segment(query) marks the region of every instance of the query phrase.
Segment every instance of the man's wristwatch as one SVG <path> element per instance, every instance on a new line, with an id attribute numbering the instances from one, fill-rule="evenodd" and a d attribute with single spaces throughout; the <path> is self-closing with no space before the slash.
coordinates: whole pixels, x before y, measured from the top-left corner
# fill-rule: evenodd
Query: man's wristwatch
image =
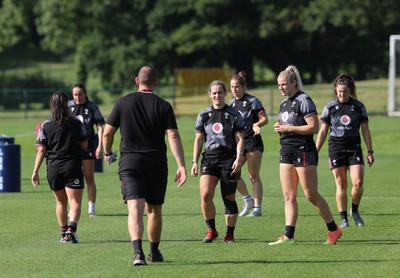
<path id="1" fill-rule="evenodd" d="M 372 149 L 370 150 L 368 150 L 368 154 L 373 154 L 374 152 Z"/>
<path id="2" fill-rule="evenodd" d="M 113 152 L 108 152 L 110 153 L 106 153 L 103 155 L 108 156 L 112 155 Z"/>

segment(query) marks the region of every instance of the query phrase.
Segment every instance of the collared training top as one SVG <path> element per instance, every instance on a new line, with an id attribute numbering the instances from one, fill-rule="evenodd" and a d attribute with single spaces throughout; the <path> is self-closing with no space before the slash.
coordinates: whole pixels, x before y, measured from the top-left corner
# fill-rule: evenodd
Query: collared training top
<path id="1" fill-rule="evenodd" d="M 61 125 L 56 124 L 51 118 L 44 122 L 39 129 L 36 146 L 44 146 L 47 150 L 47 166 L 59 166 L 71 160 L 82 160 L 82 155 L 80 143 L 87 138 L 87 132 L 80 120 L 79 120 L 74 117 L 70 117 L 70 119 L 65 123 Z"/>
<path id="2" fill-rule="evenodd" d="M 72 115 L 76 116 L 78 118 L 83 121 L 85 127 L 89 138 L 88 147 L 92 146 L 95 139 L 94 137 L 95 135 L 94 125 L 104 125 L 105 121 L 103 116 L 97 105 L 92 102 L 88 100 L 82 105 L 78 105 L 72 100 L 68 101 L 68 106 L 70 107 Z"/>
<path id="3" fill-rule="evenodd" d="M 212 106 L 205 109 L 199 113 L 196 122 L 195 132 L 200 132 L 205 134 L 205 143 L 204 148 L 205 152 L 228 153 L 236 153 L 236 143 L 235 136 L 236 132 L 244 132 L 244 126 L 243 119 L 240 113 L 233 108 L 227 105 L 226 105 L 221 109 L 214 109 Z"/>
<path id="4" fill-rule="evenodd" d="M 310 97 L 306 93 L 299 91 L 293 96 L 289 98 L 284 99 L 280 104 L 279 115 L 279 120 L 283 125 L 298 126 L 307 125 L 305 118 L 317 114 L 316 106 Z M 292 151 L 316 151 L 316 147 L 313 138 L 313 134 L 308 135 L 304 135 L 292 132 L 287 133 L 282 133 L 280 136 L 280 143 L 283 150 Z"/>
<path id="5" fill-rule="evenodd" d="M 229 105 L 238 111 L 242 115 L 244 124 L 245 134 L 245 139 L 249 138 L 253 138 L 255 135 L 253 129 L 253 124 L 259 121 L 259 114 L 265 110 L 260 100 L 253 96 L 246 93 L 238 100 L 234 98 L 230 100 Z M 261 135 L 256 135 L 259 136 Z"/>
<path id="6" fill-rule="evenodd" d="M 328 124 L 330 127 L 330 140 L 337 142 L 350 143 L 360 144 L 361 139 L 359 131 L 361 123 L 368 122 L 368 116 L 367 111 L 363 103 L 351 97 L 347 103 L 341 103 L 336 99 L 328 103 L 324 108 L 322 112 L 321 118 L 321 122 Z"/>

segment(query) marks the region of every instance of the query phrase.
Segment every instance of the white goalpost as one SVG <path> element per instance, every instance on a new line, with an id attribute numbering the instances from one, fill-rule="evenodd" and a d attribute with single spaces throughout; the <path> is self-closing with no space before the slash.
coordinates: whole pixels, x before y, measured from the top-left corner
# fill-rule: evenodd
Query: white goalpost
<path id="1" fill-rule="evenodd" d="M 397 93 L 400 81 L 400 35 L 390 35 L 389 61 L 388 92 L 388 101 L 387 110 L 388 116 L 400 116 L 400 99 Z M 398 58 L 399 62 L 396 62 Z"/>

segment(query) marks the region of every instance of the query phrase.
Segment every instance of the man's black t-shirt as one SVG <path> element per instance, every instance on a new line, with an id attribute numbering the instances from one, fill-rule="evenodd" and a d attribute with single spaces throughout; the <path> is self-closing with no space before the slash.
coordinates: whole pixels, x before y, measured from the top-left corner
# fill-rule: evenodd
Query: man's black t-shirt
<path id="1" fill-rule="evenodd" d="M 177 129 L 177 125 L 172 106 L 166 101 L 157 96 L 152 93 L 144 92 L 135 92 L 120 98 L 114 106 L 112 111 L 107 119 L 106 123 L 112 126 L 120 129 L 121 136 L 120 149 L 121 156 L 119 168 L 119 172 L 131 169 L 152 168 L 156 166 L 166 165 L 166 154 L 165 131 L 169 129 Z"/>

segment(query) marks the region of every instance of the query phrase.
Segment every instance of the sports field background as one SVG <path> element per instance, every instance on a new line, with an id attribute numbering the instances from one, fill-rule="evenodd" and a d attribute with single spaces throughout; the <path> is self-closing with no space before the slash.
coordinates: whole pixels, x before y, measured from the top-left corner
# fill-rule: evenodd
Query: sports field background
<path id="1" fill-rule="evenodd" d="M 370 127 L 373 139 L 376 162 L 371 168 L 366 168 L 365 191 L 360 210 L 366 223 L 365 227 L 356 227 L 350 218 L 350 228 L 344 229 L 342 239 L 334 246 L 324 246 L 327 229 L 322 219 L 306 199 L 299 187 L 299 217 L 296 229 L 296 244 L 292 246 L 268 246 L 268 242 L 276 240 L 284 231 L 284 205 L 279 182 L 278 165 L 278 139 L 272 128 L 272 122 L 261 129 L 265 145 L 261 175 L 264 186 L 263 213 L 262 218 L 239 218 L 235 232 L 236 244 L 223 244 L 225 229 L 222 201 L 218 189 L 215 199 L 217 210 L 216 224 L 221 236 L 212 244 L 201 243 L 207 228 L 201 216 L 197 178 L 189 177 L 183 188 L 177 189 L 173 179 L 176 168 L 174 160 L 169 153 L 170 167 L 170 181 L 163 211 L 164 225 L 160 249 L 166 259 L 164 263 L 138 267 L 132 267 L 133 252 L 126 225 L 126 208 L 121 199 L 116 164 L 104 168 L 104 173 L 96 173 L 98 191 L 97 206 L 97 215 L 94 219 L 87 216 L 87 196 L 85 192 L 81 219 L 79 223 L 78 234 L 81 244 L 59 244 L 58 224 L 55 215 L 55 202 L 46 181 L 45 164 L 40 170 L 41 184 L 36 190 L 32 187 L 30 181 L 35 155 L 35 127 L 38 120 L 0 120 L 0 133 L 15 137 L 15 143 L 21 145 L 21 157 L 22 193 L 0 193 L 0 277 L 203 277 L 285 277 L 399 277 L 400 266 L 400 214 L 399 197 L 400 118 L 370 117 Z M 327 143 L 321 151 L 319 167 L 319 189 L 330 205 L 337 222 L 339 219 L 335 202 L 335 188 L 327 161 Z M 190 174 L 194 134 L 195 118 L 179 118 L 178 123 L 183 141 L 188 170 Z M 149 246 L 145 234 L 144 249 L 148 253 Z M 246 168 L 243 169 L 243 176 L 249 186 Z M 238 197 L 238 205 L 243 205 Z"/>

